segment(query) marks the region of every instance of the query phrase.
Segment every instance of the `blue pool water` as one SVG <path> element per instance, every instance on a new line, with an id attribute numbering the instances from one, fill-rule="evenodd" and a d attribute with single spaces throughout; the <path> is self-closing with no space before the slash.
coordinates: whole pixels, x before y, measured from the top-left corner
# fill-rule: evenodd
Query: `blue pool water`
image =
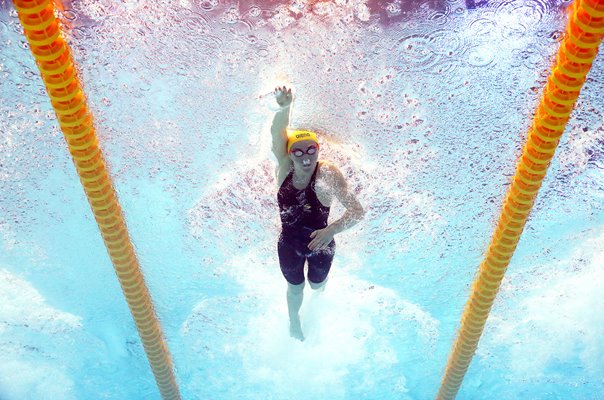
<path id="1" fill-rule="evenodd" d="M 566 1 L 531 0 L 479 1 L 274 0 L 253 1 L 212 0 L 147 1 L 64 0 L 60 16 L 94 115 L 97 133 L 169 347 L 183 399 L 386 399 L 431 399 L 436 395 L 471 283 L 488 245 L 535 107 L 564 30 Z M 117 280 L 10 0 L 0 2 L 0 399 L 160 399 L 159 393 Z M 604 399 L 604 96 L 604 59 L 600 54 L 594 64 L 511 263 L 457 399 Z M 325 293 L 306 291 L 301 316 L 307 339 L 303 344 L 288 337 L 285 283 L 279 271 L 276 248 L 279 224 L 269 126 L 275 109 L 270 91 L 284 81 L 296 89 L 292 125 L 321 131 L 321 157 L 339 165 L 367 211 L 365 221 L 336 237 L 339 247 Z M 342 215 L 343 207 L 332 207 L 332 217 Z"/>

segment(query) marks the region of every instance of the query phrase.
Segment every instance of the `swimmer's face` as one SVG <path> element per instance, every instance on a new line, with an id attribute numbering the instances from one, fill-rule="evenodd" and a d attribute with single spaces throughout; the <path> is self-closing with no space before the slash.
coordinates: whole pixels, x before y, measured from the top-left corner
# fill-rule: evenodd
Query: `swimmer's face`
<path id="1" fill-rule="evenodd" d="M 313 169 L 318 159 L 319 149 L 317 143 L 311 140 L 305 140 L 303 141 L 297 142 L 291 147 L 289 155 L 293 163 L 304 170 L 308 170 Z"/>

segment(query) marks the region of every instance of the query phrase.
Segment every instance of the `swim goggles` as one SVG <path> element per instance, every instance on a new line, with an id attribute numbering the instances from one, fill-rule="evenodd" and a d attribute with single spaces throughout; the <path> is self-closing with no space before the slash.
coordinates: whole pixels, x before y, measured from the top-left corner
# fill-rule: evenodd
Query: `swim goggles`
<path id="1" fill-rule="evenodd" d="M 291 152 L 293 154 L 297 157 L 300 157 L 304 155 L 305 154 L 311 155 L 315 154 L 317 150 L 317 146 L 313 145 L 312 145 L 308 147 L 306 151 L 304 151 L 300 149 L 292 149 Z"/>

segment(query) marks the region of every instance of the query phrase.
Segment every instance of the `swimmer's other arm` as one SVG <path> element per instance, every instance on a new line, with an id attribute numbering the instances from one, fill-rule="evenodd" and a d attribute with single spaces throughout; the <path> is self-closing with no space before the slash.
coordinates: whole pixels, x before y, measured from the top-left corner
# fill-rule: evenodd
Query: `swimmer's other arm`
<path id="1" fill-rule="evenodd" d="M 346 209 L 344 215 L 339 219 L 329 224 L 326 228 L 315 231 L 309 235 L 312 239 L 308 246 L 310 250 L 315 251 L 327 249 L 329 244 L 335 235 L 353 226 L 364 218 L 365 212 L 362 206 L 354 194 L 349 191 L 346 181 L 344 177 L 336 166 L 325 164 L 329 170 L 332 181 L 330 186 L 333 188 L 335 196 Z"/>
<path id="2" fill-rule="evenodd" d="M 360 203 L 354 194 L 348 190 L 348 185 L 343 175 L 337 167 L 331 167 L 334 181 L 334 195 L 338 200 L 346 209 L 344 216 L 328 225 L 328 228 L 332 231 L 334 235 L 339 233 L 355 225 L 364 218 L 365 211 Z"/>

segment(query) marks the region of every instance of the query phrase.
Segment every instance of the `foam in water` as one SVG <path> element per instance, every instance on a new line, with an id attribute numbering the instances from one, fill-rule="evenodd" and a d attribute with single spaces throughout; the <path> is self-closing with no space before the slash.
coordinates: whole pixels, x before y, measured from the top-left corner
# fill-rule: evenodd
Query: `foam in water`
<path id="1" fill-rule="evenodd" d="M 365 392 L 370 393 L 387 378 L 399 397 L 407 392 L 404 371 L 411 365 L 404 365 L 399 358 L 398 337 L 417 336 L 417 345 L 427 350 L 434 345 L 438 323 L 421 308 L 402 299 L 394 291 L 354 278 L 342 264 L 354 260 L 345 256 L 346 250 L 336 260 L 324 292 L 312 291 L 307 284 L 300 314 L 306 340 L 301 342 L 290 337 L 286 299 L 286 284 L 279 271 L 276 256 L 251 252 L 228 261 L 226 271 L 243 286 L 243 292 L 235 299 L 207 299 L 198 305 L 181 330 L 185 336 L 205 335 L 197 344 L 207 340 L 213 342 L 212 358 L 230 360 L 240 366 L 244 379 L 234 384 L 241 388 L 241 392 L 251 392 L 245 387 L 255 387 L 255 396 L 268 393 L 276 399 L 301 399 L 313 397 L 344 399 L 349 391 L 351 370 L 362 375 L 362 383 L 357 382 L 353 385 L 362 385 Z M 394 308 L 397 316 L 406 322 L 406 326 L 394 334 L 386 328 L 383 319 Z M 232 305 L 232 312 L 227 321 L 213 311 L 210 307 L 225 307 L 225 301 Z M 208 332 L 215 323 L 215 329 L 231 339 L 220 338 Z M 400 369 L 394 379 L 388 371 L 393 367 Z M 207 357 L 207 352 L 200 350 L 200 357 Z"/>
<path id="2" fill-rule="evenodd" d="M 37 290 L 28 282 L 0 268 L 0 342 L 0 398 L 21 399 L 51 398 L 60 399 L 75 399 L 73 392 L 74 383 L 71 376 L 56 360 L 62 356 L 56 353 L 62 345 L 49 345 L 58 338 L 62 337 L 70 332 L 80 330 L 82 326 L 81 318 L 72 314 L 61 311 L 49 306 Z"/>
<path id="3" fill-rule="evenodd" d="M 593 237 L 587 240 L 568 257 L 548 265 L 539 264 L 529 270 L 510 274 L 512 282 L 502 286 L 502 292 L 512 291 L 516 294 L 505 301 L 513 304 L 494 310 L 489 321 L 488 332 L 478 354 L 483 355 L 495 353 L 515 380 L 537 380 L 545 376 L 544 371 L 563 371 L 558 368 L 566 364 L 580 365 L 582 377 L 595 383 L 604 373 L 604 351 L 600 342 L 604 336 L 604 293 L 604 271 L 603 267 L 604 253 L 604 225 L 597 234 L 589 232 Z M 573 379 L 560 374 L 559 380 Z"/>

